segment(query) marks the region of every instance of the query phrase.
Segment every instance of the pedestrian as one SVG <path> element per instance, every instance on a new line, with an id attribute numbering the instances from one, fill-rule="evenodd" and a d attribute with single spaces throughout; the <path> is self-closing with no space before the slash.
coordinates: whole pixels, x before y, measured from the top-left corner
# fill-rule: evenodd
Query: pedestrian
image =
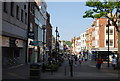
<path id="1" fill-rule="evenodd" d="M 114 70 L 115 70 L 117 63 L 116 57 L 114 55 L 112 58 L 112 66 Z"/>
<path id="2" fill-rule="evenodd" d="M 49 56 L 48 59 L 49 64 L 53 63 L 52 62 L 52 57 Z"/>
<path id="3" fill-rule="evenodd" d="M 74 57 L 73 55 L 70 55 L 69 62 L 70 63 L 73 65 Z"/>
<path id="4" fill-rule="evenodd" d="M 75 59 L 75 63 L 77 66 L 77 61 L 78 59 L 76 54 L 74 58 Z"/>
<path id="5" fill-rule="evenodd" d="M 84 57 L 82 57 L 82 61 L 84 61 Z"/>
<path id="6" fill-rule="evenodd" d="M 79 64 L 83 63 L 82 62 L 82 59 L 80 55 L 78 59 L 79 60 Z"/>
<path id="7" fill-rule="evenodd" d="M 101 65 L 103 62 L 100 56 L 97 61 L 96 67 L 99 69 L 101 69 Z"/>

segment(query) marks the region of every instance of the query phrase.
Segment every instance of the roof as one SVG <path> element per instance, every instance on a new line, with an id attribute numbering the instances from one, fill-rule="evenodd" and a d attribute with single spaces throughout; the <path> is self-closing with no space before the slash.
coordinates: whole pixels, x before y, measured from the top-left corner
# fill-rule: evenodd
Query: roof
<path id="1" fill-rule="evenodd" d="M 73 45 L 69 42 L 71 41 L 65 41 L 63 42 L 69 46 L 71 46 Z"/>

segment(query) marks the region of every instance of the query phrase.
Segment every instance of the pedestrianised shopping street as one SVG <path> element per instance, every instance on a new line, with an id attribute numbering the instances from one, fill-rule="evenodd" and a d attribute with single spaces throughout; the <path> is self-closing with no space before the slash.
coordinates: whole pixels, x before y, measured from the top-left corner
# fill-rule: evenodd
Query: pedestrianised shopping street
<path id="1" fill-rule="evenodd" d="M 118 81 L 120 77 L 119 73 L 120 67 L 120 0 L 108 0 L 104 1 L 96 0 L 90 0 L 80 1 L 80 0 L 72 2 L 69 0 L 54 2 L 52 0 L 46 1 L 48 0 L 33 0 L 29 1 L 17 2 L 15 0 L 9 1 L 9 2 L 5 0 L 0 3 L 1 12 L 2 14 L 0 18 L 2 22 L 1 23 L 1 33 L 0 37 L 1 53 L 1 59 L 2 65 L 1 74 L 2 80 L 18 80 L 16 79 L 24 80 L 22 79 L 29 80 L 46 80 L 52 79 L 50 80 L 57 79 L 74 79 L 84 79 L 88 80 L 89 79 L 93 80 L 97 79 L 101 80 Z"/>

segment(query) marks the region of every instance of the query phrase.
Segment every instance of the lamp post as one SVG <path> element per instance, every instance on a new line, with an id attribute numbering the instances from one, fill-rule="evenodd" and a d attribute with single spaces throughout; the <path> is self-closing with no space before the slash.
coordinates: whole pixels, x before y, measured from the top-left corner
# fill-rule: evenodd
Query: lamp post
<path id="1" fill-rule="evenodd" d="M 46 26 L 44 25 L 42 26 L 43 32 L 43 68 L 42 68 L 44 72 L 44 65 L 45 57 L 44 59 L 45 49 L 45 45 L 44 47 L 45 43 L 45 32 Z"/>
<path id="2" fill-rule="evenodd" d="M 58 54 L 59 52 L 59 39 L 60 35 L 59 37 L 59 31 L 58 34 Z"/>
<path id="3" fill-rule="evenodd" d="M 56 53 L 57 51 L 57 38 L 58 28 L 57 26 L 55 31 L 56 33 Z"/>
<path id="4" fill-rule="evenodd" d="M 56 63 L 57 61 L 57 49 L 58 51 L 57 46 L 57 40 L 58 32 L 58 28 L 57 26 L 55 31 L 56 33 L 56 47 L 55 45 L 56 49 Z"/>
<path id="5" fill-rule="evenodd" d="M 106 26 L 107 28 L 108 26 L 108 68 L 109 66 L 109 54 L 110 56 L 109 47 L 109 32 L 110 20 L 108 18 L 108 22 Z"/>

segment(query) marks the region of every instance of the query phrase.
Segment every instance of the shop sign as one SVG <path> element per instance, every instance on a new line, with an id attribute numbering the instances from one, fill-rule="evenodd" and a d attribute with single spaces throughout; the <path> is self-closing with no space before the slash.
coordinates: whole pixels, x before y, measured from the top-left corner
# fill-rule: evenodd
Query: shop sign
<path id="1" fill-rule="evenodd" d="M 41 41 L 30 41 L 29 45 L 35 46 L 39 46 L 41 42 L 42 43 Z"/>
<path id="2" fill-rule="evenodd" d="M 23 40 L 18 39 L 14 38 L 10 38 L 10 47 L 23 47 Z"/>
<path id="3" fill-rule="evenodd" d="M 28 34 L 28 38 L 34 39 L 34 32 L 29 32 Z"/>
<path id="4" fill-rule="evenodd" d="M 9 37 L 1 36 L 0 38 L 2 38 L 2 46 L 5 47 L 9 47 Z"/>
<path id="5" fill-rule="evenodd" d="M 17 47 L 23 47 L 23 40 L 16 39 L 15 43 Z"/>

